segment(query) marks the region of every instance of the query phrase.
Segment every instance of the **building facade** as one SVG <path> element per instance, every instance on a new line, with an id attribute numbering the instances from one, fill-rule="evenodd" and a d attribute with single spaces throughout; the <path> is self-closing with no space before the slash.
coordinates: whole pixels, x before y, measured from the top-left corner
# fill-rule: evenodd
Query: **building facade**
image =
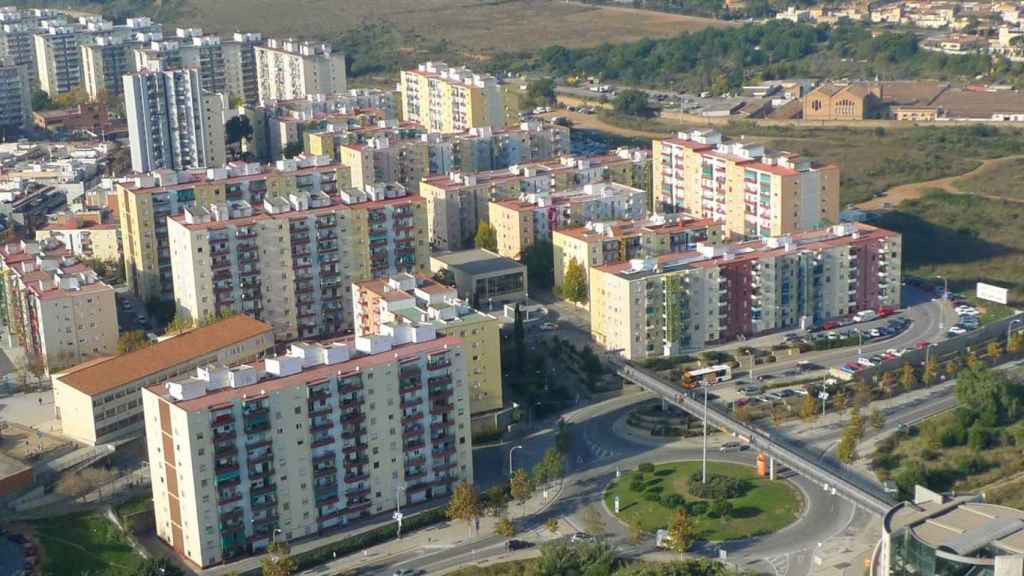
<path id="1" fill-rule="evenodd" d="M 45 243 L 49 238 L 61 243 L 69 249 L 78 257 L 89 259 L 95 258 L 101 260 L 120 264 L 122 251 L 119 228 L 116 223 L 99 223 L 72 221 L 61 223 L 51 223 L 42 228 L 35 231 L 35 241 Z"/>
<path id="2" fill-rule="evenodd" d="M 326 158 L 304 158 L 299 160 L 283 160 L 273 165 L 233 164 L 225 168 L 200 171 L 160 171 L 136 177 L 132 181 L 118 183 L 116 187 L 127 282 L 134 294 L 144 301 L 154 299 L 173 300 L 173 278 L 171 272 L 171 256 L 167 228 L 167 217 L 183 214 L 186 208 L 239 201 L 259 205 L 267 198 L 287 198 L 290 194 L 301 191 L 334 193 L 338 188 L 338 183 L 347 181 L 347 174 L 339 165 L 329 163 Z"/>
<path id="3" fill-rule="evenodd" d="M 839 168 L 834 165 L 822 166 L 788 153 L 771 153 L 762 146 L 727 141 L 716 131 L 679 132 L 677 138 L 653 141 L 653 203 L 656 211 L 669 213 L 683 211 L 699 218 L 712 218 L 725 223 L 726 232 L 737 239 L 778 236 L 838 222 L 839 204 Z"/>
<path id="4" fill-rule="evenodd" d="M 826 229 L 729 245 L 699 245 L 696 251 L 667 254 L 659 257 L 590 268 L 591 329 L 594 339 L 608 349 L 618 349 L 629 360 L 676 355 L 714 344 L 785 328 L 806 327 L 863 310 L 899 306 L 901 275 L 901 235 L 862 224 L 841 224 Z"/>
<path id="5" fill-rule="evenodd" d="M 100 280 L 94 271 L 77 260 L 67 248 L 58 242 L 51 241 L 45 243 L 25 242 L 8 244 L 0 248 L 4 319 L 9 331 L 25 350 L 30 361 L 51 372 L 99 356 L 116 352 L 118 337 L 117 313 L 113 288 Z"/>
<path id="6" fill-rule="evenodd" d="M 524 265 L 514 260 L 484 249 L 472 249 L 463 251 L 444 253 L 431 256 L 431 273 L 447 285 L 456 287 L 458 297 L 471 303 L 475 308 L 491 310 L 495 307 L 508 303 L 526 303 L 528 294 L 527 270 Z"/>
<path id="7" fill-rule="evenodd" d="M 226 160 L 225 140 L 222 103 L 219 95 L 201 89 L 199 72 L 195 69 L 155 72 L 145 71 L 123 76 L 125 106 L 131 151 L 132 169 L 140 173 L 161 169 L 182 170 L 200 168 L 213 168 L 223 166 Z"/>
<path id="8" fill-rule="evenodd" d="M 467 131 L 471 128 L 488 127 L 498 130 L 504 126 L 503 94 L 497 79 L 492 76 L 476 74 L 467 68 L 450 67 L 443 63 L 427 62 L 418 66 L 416 70 L 402 71 L 400 84 L 403 120 L 421 124 L 431 132 L 451 133 Z"/>
<path id="9" fill-rule="evenodd" d="M 422 325 L 432 326 L 439 335 L 457 337 L 462 340 L 466 355 L 466 373 L 471 415 L 476 415 L 503 408 L 500 328 L 502 323 L 499 319 L 476 310 L 458 297 L 456 288 L 441 284 L 427 276 L 402 273 L 388 278 L 361 282 L 352 285 L 353 316 L 356 336 L 370 336 L 405 327 L 412 329 Z"/>
<path id="10" fill-rule="evenodd" d="M 183 557 L 204 568 L 266 548 L 274 540 L 291 540 L 342 528 L 358 519 L 392 510 L 398 504 L 414 504 L 451 494 L 457 483 L 473 481 L 466 357 L 468 353 L 458 338 L 439 337 L 426 328 L 373 337 L 357 337 L 352 343 L 294 344 L 288 354 L 232 368 L 216 365 L 198 369 L 197 375 L 142 389 L 157 535 Z"/>
<path id="11" fill-rule="evenodd" d="M 261 34 L 255 33 L 235 33 L 230 41 L 225 41 L 223 45 L 224 68 L 227 93 L 231 99 L 239 99 L 250 107 L 259 104 L 259 87 L 255 47 L 263 43 Z"/>
<path id="12" fill-rule="evenodd" d="M 83 35 L 74 27 L 62 26 L 56 26 L 37 32 L 34 36 L 34 43 L 38 77 L 40 88 L 52 98 L 79 88 L 82 82 L 80 43 Z"/>
<path id="13" fill-rule="evenodd" d="M 0 66 L 0 127 L 17 128 L 25 128 L 31 125 L 32 118 L 31 103 L 31 88 L 26 66 L 15 65 L 13 66 Z"/>
<path id="14" fill-rule="evenodd" d="M 175 300 L 179 315 L 199 320 L 229 311 L 250 314 L 271 324 L 279 341 L 337 336 L 353 329 L 350 283 L 402 272 L 426 273 L 428 263 L 423 201 L 396 186 L 377 186 L 364 190 L 344 189 L 337 194 L 296 192 L 285 198 L 265 198 L 261 206 L 242 201 L 186 209 L 185 215 L 169 220 L 169 240 Z"/>
<path id="15" fill-rule="evenodd" d="M 863 83 L 841 84 L 825 83 L 808 93 L 803 100 L 803 116 L 805 120 L 837 121 L 862 120 L 878 116 L 881 111 L 881 98 L 882 94 L 880 85 Z"/>
<path id="16" fill-rule="evenodd" d="M 339 94 L 347 91 L 347 80 L 344 54 L 332 52 L 328 45 L 286 40 L 269 39 L 264 45 L 255 46 L 255 52 L 259 98 L 265 105 L 273 101 L 298 99 L 317 94 Z"/>
<path id="17" fill-rule="evenodd" d="M 140 392 L 142 388 L 189 374 L 198 367 L 216 363 L 230 365 L 258 360 L 273 350 L 274 342 L 271 326 L 243 315 L 239 315 L 163 339 L 147 347 L 131 352 L 100 358 L 74 366 L 53 376 L 54 405 L 64 436 L 89 445 L 95 445 L 140 435 L 144 432 L 142 403 Z"/>
<path id="18" fill-rule="evenodd" d="M 603 222 L 620 220 L 641 221 L 647 218 L 648 193 L 644 190 L 610 182 L 599 182 L 586 185 L 579 189 L 548 194 L 542 193 L 523 195 L 522 199 L 491 202 L 489 206 L 489 221 L 496 233 L 498 253 L 509 258 L 522 258 L 527 248 L 540 241 L 550 241 L 553 231 L 561 228 L 582 226 L 590 222 Z"/>
<path id="19" fill-rule="evenodd" d="M 552 242 L 554 258 L 554 285 L 556 290 L 561 288 L 569 264 L 574 260 L 583 268 L 585 280 L 591 268 L 623 262 L 639 258 L 651 258 L 670 253 L 692 251 L 698 244 L 717 245 L 724 241 L 724 231 L 721 223 L 710 219 L 691 219 L 681 215 L 657 215 L 646 221 L 592 222 L 584 226 L 559 229 L 552 232 Z"/>
<path id="20" fill-rule="evenodd" d="M 91 100 L 96 101 L 103 97 L 115 97 L 123 94 L 123 85 L 122 76 L 136 72 L 132 44 L 116 37 L 98 37 L 81 44 L 82 81 L 85 90 Z"/>

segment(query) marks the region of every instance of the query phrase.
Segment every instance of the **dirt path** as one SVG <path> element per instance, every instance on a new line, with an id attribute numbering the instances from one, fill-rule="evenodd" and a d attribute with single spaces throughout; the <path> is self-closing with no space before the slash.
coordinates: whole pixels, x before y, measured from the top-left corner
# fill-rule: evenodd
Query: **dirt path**
<path id="1" fill-rule="evenodd" d="M 666 138 L 672 134 L 670 130 L 658 132 L 625 128 L 607 123 L 596 114 L 584 114 L 563 109 L 541 115 L 548 119 L 561 116 L 571 121 L 573 128 L 602 131 L 624 137 L 658 139 Z"/>
<path id="2" fill-rule="evenodd" d="M 954 183 L 958 180 L 983 174 L 996 169 L 1008 162 L 1023 159 L 1024 155 L 1016 155 L 999 158 L 983 160 L 980 166 L 968 172 L 958 175 L 897 186 L 889 189 L 883 197 L 876 198 L 860 203 L 856 207 L 867 210 L 875 210 L 883 208 L 883 203 L 895 206 L 906 200 L 920 198 L 927 189 L 940 189 L 953 194 L 965 194 L 969 193 L 957 187 Z M 977 194 L 979 196 L 992 199 L 1024 203 L 1024 199 L 1002 197 L 997 195 Z"/>

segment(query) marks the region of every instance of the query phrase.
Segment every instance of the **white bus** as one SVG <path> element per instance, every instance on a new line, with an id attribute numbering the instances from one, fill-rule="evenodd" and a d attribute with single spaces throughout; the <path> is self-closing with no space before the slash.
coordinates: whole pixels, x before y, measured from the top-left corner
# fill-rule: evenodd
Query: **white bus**
<path id="1" fill-rule="evenodd" d="M 732 371 L 730 366 L 726 365 L 715 365 L 705 368 L 688 371 L 684 374 L 683 382 L 684 388 L 694 388 L 710 382 L 719 383 L 730 380 L 732 376 Z"/>

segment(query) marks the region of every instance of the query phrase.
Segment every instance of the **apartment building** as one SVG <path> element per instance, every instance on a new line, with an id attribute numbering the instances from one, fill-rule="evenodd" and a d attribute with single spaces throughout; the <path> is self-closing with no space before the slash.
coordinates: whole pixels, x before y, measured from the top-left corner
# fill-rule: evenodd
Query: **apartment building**
<path id="1" fill-rule="evenodd" d="M 116 185 L 127 281 L 134 294 L 144 301 L 152 299 L 173 300 L 173 278 L 171 272 L 171 257 L 166 218 L 182 214 L 186 208 L 241 201 L 259 205 L 267 198 L 286 198 L 297 191 L 334 193 L 339 182 L 347 182 L 347 174 L 340 165 L 330 164 L 326 158 L 303 158 L 298 160 L 283 160 L 273 165 L 234 163 L 225 168 L 200 171 L 157 171 Z"/>
<path id="2" fill-rule="evenodd" d="M 554 230 L 562 228 L 580 226 L 590 222 L 602 222 L 620 220 L 644 220 L 647 216 L 647 191 L 611 182 L 597 182 L 572 190 L 553 193 L 533 193 L 523 195 L 520 199 L 491 202 L 489 206 L 489 222 L 496 232 L 498 253 L 509 258 L 521 258 L 527 248 L 539 241 L 550 241 Z"/>
<path id="3" fill-rule="evenodd" d="M 118 223 L 112 222 L 100 223 L 71 219 L 61 222 L 51 223 L 35 231 L 35 242 L 45 242 L 49 239 L 56 240 L 71 250 L 74 255 L 87 259 L 95 258 L 103 261 L 120 263 L 122 250 Z"/>
<path id="4" fill-rule="evenodd" d="M 477 172 L 502 169 L 521 164 L 552 159 L 571 154 L 570 128 L 558 125 L 531 120 L 518 124 L 510 124 L 508 128 L 495 130 L 489 127 L 473 128 L 464 133 L 454 134 L 431 133 L 425 136 L 430 146 L 430 175 L 442 175 L 454 172 Z"/>
<path id="5" fill-rule="evenodd" d="M 268 39 L 265 45 L 255 46 L 259 99 L 264 104 L 277 100 L 289 100 L 298 99 L 317 94 L 338 94 L 347 91 L 347 80 L 344 54 L 334 53 L 328 45 L 289 40 Z"/>
<path id="6" fill-rule="evenodd" d="M 129 135 L 133 171 L 141 173 L 159 169 L 182 170 L 200 168 L 213 168 L 223 166 L 226 160 L 225 139 L 221 96 L 201 89 L 199 72 L 195 68 L 155 72 L 145 70 L 123 77 L 125 106 Z"/>
<path id="7" fill-rule="evenodd" d="M 724 222 L 727 234 L 737 238 L 749 238 L 779 236 L 839 222 L 839 167 L 834 165 L 819 165 L 793 154 L 770 152 L 760 145 L 747 144 L 741 141 L 726 141 L 718 131 L 680 132 L 675 139 L 655 140 L 653 146 L 654 198 L 655 210 L 661 212 L 685 211 L 699 218 L 711 218 Z"/>
<path id="8" fill-rule="evenodd" d="M 26 67 L 18 64 L 13 66 L 0 66 L 0 127 L 11 128 L 28 128 L 32 122 L 31 99 L 31 86 Z"/>
<path id="9" fill-rule="evenodd" d="M 402 120 L 421 124 L 431 132 L 453 133 L 479 127 L 502 128 L 505 123 L 502 91 L 496 78 L 489 75 L 476 74 L 464 67 L 450 67 L 443 63 L 427 62 L 418 66 L 416 70 L 401 71 Z"/>
<path id="10" fill-rule="evenodd" d="M 37 29 L 37 24 L 33 22 L 5 21 L 0 27 L 0 61 L 7 66 L 15 66 L 24 68 L 30 87 L 38 87 L 38 71 L 37 67 L 34 36 Z"/>
<path id="11" fill-rule="evenodd" d="M 54 407 L 65 437 L 93 446 L 144 434 L 142 401 L 140 389 L 190 374 L 198 367 L 214 364 L 232 365 L 259 360 L 273 351 L 274 340 L 270 326 L 243 315 L 238 315 L 198 328 L 180 333 L 138 350 L 95 359 L 69 368 L 53 376 Z"/>
<path id="12" fill-rule="evenodd" d="M 257 65 L 255 48 L 263 42 L 262 36 L 257 33 L 234 33 L 231 40 L 223 42 L 224 75 L 227 93 L 231 99 L 238 99 L 250 106 L 258 105 L 259 100 L 259 85 L 257 73 Z"/>
<path id="13" fill-rule="evenodd" d="M 179 49 L 182 68 L 195 68 L 199 72 L 200 86 L 202 90 L 217 93 L 227 94 L 228 90 L 224 52 L 224 47 L 220 38 L 216 36 L 205 35 L 183 36 Z M 179 35 L 183 31 L 179 30 Z"/>
<path id="14" fill-rule="evenodd" d="M 35 57 L 37 65 L 37 72 L 40 88 L 52 98 L 79 88 L 82 83 L 82 76 L 80 43 L 84 36 L 76 27 L 66 26 L 52 26 L 37 32 L 34 36 Z"/>
<path id="15" fill-rule="evenodd" d="M 238 201 L 186 209 L 184 215 L 169 220 L 169 240 L 174 292 L 178 313 L 190 318 L 205 318 L 227 311 L 248 313 L 271 324 L 279 341 L 337 336 L 353 329 L 350 283 L 402 272 L 425 273 L 429 265 L 423 201 L 396 185 L 379 185 L 358 189 L 341 189 L 337 194 L 296 192 L 285 198 L 265 198 L 260 204 Z"/>
<path id="16" fill-rule="evenodd" d="M 426 178 L 420 183 L 420 195 L 427 200 L 429 234 L 432 246 L 438 250 L 455 250 L 471 245 L 480 222 L 489 220 L 489 202 L 516 199 L 525 193 L 549 193 L 556 190 L 565 190 L 607 180 L 631 186 L 638 172 L 643 170 L 643 163 L 626 151 L 617 151 L 616 154 L 590 157 L 576 157 L 566 156 L 549 160 L 516 165 L 503 169 L 474 173 L 454 173 Z"/>
<path id="17" fill-rule="evenodd" d="M 203 568 L 266 548 L 274 540 L 293 540 L 344 528 L 356 520 L 451 494 L 458 482 L 473 482 L 466 351 L 460 338 L 438 336 L 427 326 L 386 335 L 368 336 L 331 344 L 293 344 L 288 354 L 234 367 L 214 365 L 197 370 L 197 375 L 142 389 L 157 535 L 182 557 Z"/>
<path id="18" fill-rule="evenodd" d="M 2 292 L 5 324 L 32 361 L 52 371 L 96 357 L 113 353 L 116 349 L 118 337 L 117 314 L 113 288 L 101 281 L 93 270 L 78 261 L 66 247 L 54 240 L 44 243 L 28 242 L 12 243 L 0 247 L 0 280 L 3 284 Z"/>
<path id="19" fill-rule="evenodd" d="M 465 352 L 466 376 L 472 416 L 503 408 L 501 360 L 500 320 L 491 315 L 480 312 L 458 297 L 456 288 L 440 284 L 428 276 L 399 273 L 386 278 L 352 284 L 355 332 L 356 336 L 371 336 L 404 328 L 412 330 L 424 325 L 433 327 L 438 335 L 457 337 L 462 340 Z"/>
<path id="20" fill-rule="evenodd" d="M 136 72 L 133 51 L 133 45 L 117 37 L 96 37 L 81 44 L 82 81 L 85 90 L 91 100 L 96 101 L 103 96 L 114 97 L 123 94 L 123 75 Z"/>
<path id="21" fill-rule="evenodd" d="M 555 289 L 560 289 L 570 262 L 574 260 L 582 267 L 586 279 L 591 268 L 642 258 L 650 258 L 670 253 L 694 250 L 698 244 L 717 245 L 724 241 L 724 232 L 722 224 L 711 219 L 692 219 L 683 214 L 657 214 L 646 220 L 634 221 L 590 222 L 583 226 L 558 229 L 552 232 Z"/>
<path id="22" fill-rule="evenodd" d="M 418 192 L 419 182 L 430 174 L 430 159 L 429 148 L 426 142 L 421 140 L 390 140 L 386 135 L 372 137 L 365 143 L 346 144 L 338 148 L 338 154 L 341 163 L 349 169 L 352 185 L 357 188 L 378 183 L 396 182 L 413 192 Z"/>
<path id="23" fill-rule="evenodd" d="M 818 230 L 727 245 L 698 245 L 696 250 L 590 268 L 590 308 L 592 337 L 606 348 L 621 350 L 624 357 L 634 359 L 675 355 L 743 337 L 751 337 L 772 330 L 810 326 L 862 310 L 900 305 L 901 263 L 901 235 L 863 224 L 841 224 Z"/>

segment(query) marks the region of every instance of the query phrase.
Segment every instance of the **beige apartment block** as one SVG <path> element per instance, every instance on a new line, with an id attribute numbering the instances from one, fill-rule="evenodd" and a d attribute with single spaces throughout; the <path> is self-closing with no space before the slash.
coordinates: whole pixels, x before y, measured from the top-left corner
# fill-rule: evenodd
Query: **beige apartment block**
<path id="1" fill-rule="evenodd" d="M 351 186 L 361 189 L 368 185 L 391 183 L 398 183 L 413 193 L 418 192 L 420 180 L 430 175 L 430 151 L 427 142 L 420 140 L 404 140 L 392 141 L 386 136 L 370 137 L 365 143 L 359 143 L 343 145 L 338 148 L 340 163 L 350 171 Z"/>
<path id="2" fill-rule="evenodd" d="M 186 209 L 184 215 L 168 219 L 172 277 L 177 312 L 184 318 L 201 319 L 228 312 L 250 314 L 272 325 L 279 342 L 341 335 L 352 328 L 350 283 L 384 277 L 400 272 L 427 273 L 429 252 L 426 240 L 425 208 L 421 198 L 407 194 L 400 185 L 369 185 L 363 190 L 343 188 L 337 194 L 294 192 L 286 198 L 265 198 L 260 205 L 241 200 Z"/>
<path id="3" fill-rule="evenodd" d="M 0 247 L 0 282 L 2 286 L 3 320 L 8 330 L 25 350 L 30 361 L 51 372 L 99 356 L 111 354 L 116 350 L 118 338 L 117 312 L 113 288 L 100 280 L 93 270 L 80 262 L 66 246 L 53 239 L 41 243 L 33 242 L 10 243 Z"/>
<path id="4" fill-rule="evenodd" d="M 329 45 L 298 41 L 291 39 L 286 40 L 270 39 L 264 45 L 254 45 L 259 98 L 264 104 L 279 100 L 295 100 L 318 94 L 339 94 L 347 91 L 347 80 L 344 54 L 333 52 Z"/>
<path id="5" fill-rule="evenodd" d="M 274 540 L 290 541 L 344 529 L 360 519 L 451 495 L 458 482 L 473 482 L 470 406 L 466 360 L 470 353 L 459 338 L 438 336 L 429 326 L 330 344 L 293 344 L 288 354 L 230 368 L 219 364 L 200 368 L 195 375 L 142 389 L 157 536 L 192 564 L 206 567 L 265 549 Z"/>
<path id="6" fill-rule="evenodd" d="M 658 215 L 641 221 L 591 222 L 584 226 L 559 229 L 552 232 L 552 241 L 554 256 L 554 278 L 556 290 L 561 288 L 568 265 L 574 259 L 583 268 L 586 279 L 591 268 L 627 261 L 638 258 L 649 258 L 671 253 L 695 250 L 697 244 L 717 245 L 724 241 L 723 224 L 710 219 L 691 219 L 682 214 Z"/>
<path id="7" fill-rule="evenodd" d="M 74 366 L 53 376 L 54 403 L 57 417 L 60 421 L 63 435 L 81 443 L 96 445 L 141 435 L 144 431 L 140 389 L 190 373 L 198 367 L 216 363 L 232 365 L 256 360 L 273 350 L 274 342 L 271 326 L 243 315 L 239 315 L 169 337 L 140 350 L 100 358 Z"/>
<path id="8" fill-rule="evenodd" d="M 678 133 L 677 138 L 653 141 L 653 197 L 655 212 L 686 212 L 700 218 L 711 218 L 725 223 L 727 234 L 736 239 L 779 236 L 839 222 L 839 167 L 834 165 L 819 165 L 793 154 L 770 152 L 760 145 L 747 144 L 741 141 L 726 141 L 720 133 L 708 130 Z"/>
<path id="9" fill-rule="evenodd" d="M 631 186 L 644 171 L 648 163 L 643 155 L 626 148 L 609 155 L 590 157 L 575 157 L 567 156 L 550 160 L 516 165 L 503 169 L 474 173 L 452 173 L 425 179 L 420 185 L 420 195 L 427 200 L 428 222 L 431 245 L 438 250 L 457 250 L 471 245 L 479 223 L 489 219 L 489 203 L 493 201 L 514 200 L 524 194 L 562 191 L 604 181 L 609 181 Z"/>
<path id="10" fill-rule="evenodd" d="M 452 133 L 479 127 L 502 128 L 505 124 L 505 116 L 503 108 L 503 93 L 497 80 L 494 76 L 477 74 L 464 67 L 450 67 L 443 63 L 427 62 L 418 66 L 416 70 L 402 71 L 400 85 L 402 104 L 402 120 L 419 123 L 431 132 Z"/>
<path id="11" fill-rule="evenodd" d="M 35 241 L 44 243 L 49 237 L 60 242 L 72 250 L 75 255 L 89 259 L 95 258 L 103 261 L 120 263 L 122 251 L 119 226 L 115 223 L 101 223 L 97 224 L 90 221 L 72 221 L 61 223 L 52 223 L 35 231 Z"/>
<path id="12" fill-rule="evenodd" d="M 901 235 L 863 224 L 842 224 L 813 231 L 728 245 L 699 245 L 695 251 L 669 254 L 590 268 L 591 328 L 593 338 L 607 348 L 619 350 L 628 360 L 684 354 L 711 345 L 785 328 L 807 327 L 862 310 L 899 306 L 901 277 Z"/>
<path id="13" fill-rule="evenodd" d="M 127 280 L 134 294 L 144 301 L 154 299 L 173 300 L 173 282 L 167 219 L 183 213 L 186 208 L 239 201 L 260 205 L 266 198 L 284 198 L 299 191 L 333 193 L 348 180 L 347 170 L 323 157 L 281 160 L 272 165 L 235 163 L 219 169 L 184 171 L 158 171 L 118 183 L 116 189 Z"/>
<path id="14" fill-rule="evenodd" d="M 456 288 L 441 284 L 427 276 L 402 273 L 387 278 L 356 283 L 352 287 L 356 336 L 370 336 L 396 330 L 407 329 L 413 330 L 420 326 L 432 326 L 439 335 L 458 337 L 463 341 L 467 353 L 466 366 L 472 416 L 499 409 L 503 406 L 500 329 L 502 322 L 496 317 L 480 312 L 458 297 Z"/>
<path id="15" fill-rule="evenodd" d="M 600 182 L 585 185 L 581 188 L 548 194 L 542 193 L 522 195 L 520 199 L 491 202 L 489 208 L 489 220 L 496 233 L 498 254 L 512 258 L 522 258 L 527 248 L 540 241 L 550 241 L 553 231 L 561 228 L 582 226 L 588 223 L 623 220 L 642 221 L 647 218 L 648 193 L 644 190 L 610 182 Z"/>

